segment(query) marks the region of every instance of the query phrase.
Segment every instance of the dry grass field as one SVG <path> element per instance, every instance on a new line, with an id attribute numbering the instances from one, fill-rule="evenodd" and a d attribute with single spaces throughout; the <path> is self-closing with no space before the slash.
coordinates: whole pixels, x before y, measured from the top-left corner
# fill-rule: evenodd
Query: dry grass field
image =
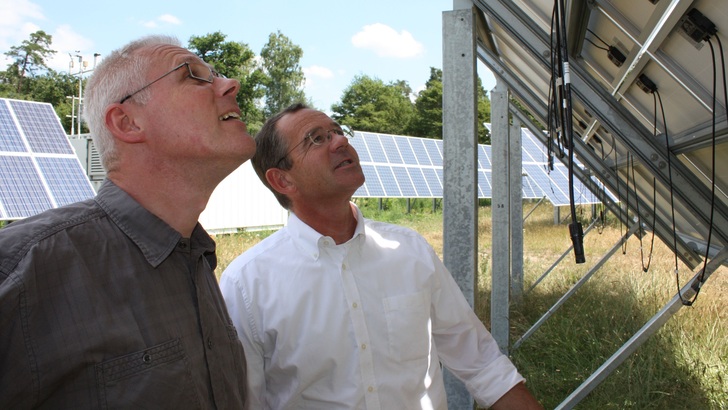
<path id="1" fill-rule="evenodd" d="M 604 227 L 592 229 L 585 237 L 586 264 L 575 264 L 573 254 L 569 254 L 531 291 L 525 294 L 523 303 L 511 306 L 511 343 L 519 339 L 558 300 L 613 247 L 618 246 L 617 252 L 568 300 L 539 328 L 511 354 L 531 389 L 548 410 L 559 404 L 670 300 L 677 292 L 674 256 L 660 240 L 656 239 L 651 253 L 651 233 L 647 233 L 641 240 L 634 235 L 621 245 L 619 240 L 626 229 L 608 217 Z M 728 269 L 721 267 L 708 280 L 692 306 L 682 308 L 657 332 L 583 400 L 576 409 L 728 409 L 728 332 L 726 328 L 728 313 Z M 571 243 L 566 225 L 553 225 L 553 207 L 542 204 L 529 216 L 524 225 L 524 279 L 526 291 L 567 250 Z M 375 200 L 360 202 L 365 216 L 411 227 L 421 233 L 439 253 L 442 249 L 442 213 L 431 209 L 431 202 L 417 203 L 412 213 L 405 213 L 403 200 L 385 200 L 385 210 L 379 210 Z M 488 327 L 490 304 L 490 253 L 491 231 L 490 208 L 484 205 L 479 213 L 479 271 L 475 310 Z M 222 235 L 215 238 L 218 244 L 218 276 L 234 257 L 266 236 L 271 232 L 244 232 L 232 235 Z M 680 263 L 678 270 L 680 285 L 684 285 L 694 274 Z M 585 231 L 591 213 L 588 209 L 582 214 Z M 534 204 L 526 203 L 523 212 L 530 211 Z M 642 269 L 650 260 L 648 272 Z"/>

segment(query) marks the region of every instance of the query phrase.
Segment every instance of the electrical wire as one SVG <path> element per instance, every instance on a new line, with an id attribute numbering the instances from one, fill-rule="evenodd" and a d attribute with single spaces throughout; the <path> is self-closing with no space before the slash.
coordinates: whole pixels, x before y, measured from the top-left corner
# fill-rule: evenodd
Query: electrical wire
<path id="1" fill-rule="evenodd" d="M 593 45 L 597 48 L 606 51 L 610 52 L 610 49 L 599 45 L 595 43 L 590 39 L 585 37 L 585 40 L 592 44 Z"/>
<path id="2" fill-rule="evenodd" d="M 623 206 L 619 206 L 620 233 L 621 241 L 622 241 L 621 246 L 622 254 L 625 255 L 627 248 L 627 241 L 625 237 L 627 231 L 629 231 L 629 227 L 626 228 L 625 233 L 622 233 L 622 229 L 624 225 Z M 615 147 L 614 152 L 614 168 L 616 177 L 615 181 L 617 193 L 617 197 L 621 199 L 620 190 L 620 182 L 618 164 L 618 153 Z M 629 201 L 629 189 L 627 189 L 625 204 L 625 207 L 628 207 Z M 616 147 L 616 142 L 614 136 L 612 136 L 612 146 Z M 627 188 L 629 184 L 629 171 L 627 174 Z M 629 151 L 628 153 L 628 161 L 629 159 Z M 628 210 L 627 212 L 627 218 L 628 216 Z"/>
<path id="3" fill-rule="evenodd" d="M 566 31 L 566 18 L 564 6 L 564 0 L 556 0 L 556 24 L 557 42 L 559 46 L 558 60 L 562 83 L 563 94 L 562 99 L 562 127 L 565 143 L 568 143 L 569 194 L 571 217 L 572 222 L 569 224 L 569 228 L 576 264 L 584 263 L 585 259 L 583 245 L 583 231 L 582 226 L 577 217 L 575 204 L 574 185 L 574 163 L 573 118 L 571 100 L 571 90 L 570 71 Z"/>
<path id="4" fill-rule="evenodd" d="M 683 301 L 684 305 L 690 306 L 696 301 L 704 282 L 708 259 L 710 255 L 710 249 L 712 237 L 715 205 L 715 187 L 716 163 L 715 159 L 716 145 L 716 90 L 717 86 L 716 59 L 715 50 L 713 45 L 711 39 L 707 40 L 710 47 L 713 64 L 713 81 L 712 116 L 711 167 L 711 201 L 707 240 L 702 269 L 697 281 L 693 286 L 695 293 L 690 301 Z M 715 37 L 718 44 L 720 53 L 723 77 L 723 83 L 724 99 L 728 105 L 728 92 L 726 84 L 725 60 L 722 43 L 717 35 Z"/>
<path id="5" fill-rule="evenodd" d="M 681 289 L 677 257 L 677 252 L 675 256 L 675 272 L 678 294 L 683 305 L 687 306 L 691 306 L 696 302 L 703 284 L 704 284 L 708 258 L 710 257 L 710 247 L 712 238 L 715 201 L 715 188 L 716 164 L 715 160 L 716 146 L 716 119 L 717 115 L 716 110 L 717 79 L 715 50 L 710 37 L 707 41 L 710 47 L 713 62 L 712 66 L 713 70 L 712 105 L 711 168 L 711 205 L 705 254 L 703 261 L 703 266 L 697 280 L 692 287 L 695 292 L 691 300 L 686 300 L 681 293 Z M 723 76 L 723 89 L 724 101 L 728 106 L 728 89 L 726 81 L 725 56 L 720 38 L 716 34 L 715 38 L 718 44 L 721 61 L 721 69 Z M 671 185 L 671 204 L 673 204 L 673 231 L 675 231 L 674 206 L 672 194 L 671 172 L 669 174 Z M 668 170 L 670 171 L 669 141 L 666 139 L 667 152 L 668 156 Z M 673 243 L 676 253 L 676 232 L 673 235 Z"/>
<path id="6" fill-rule="evenodd" d="M 659 90 L 654 92 L 659 100 L 665 131 L 665 139 L 668 175 L 668 179 L 670 190 L 670 195 L 671 217 L 673 237 L 674 265 L 674 272 L 676 279 L 678 295 L 683 305 L 688 305 L 689 301 L 686 301 L 682 294 L 679 276 L 678 251 L 677 248 L 677 232 L 675 218 L 674 193 L 674 187 L 672 179 L 671 152 L 669 142 L 669 138 L 664 107 Z"/>
<path id="7" fill-rule="evenodd" d="M 637 224 L 640 228 L 640 233 L 639 237 L 640 241 L 640 260 L 642 263 L 642 272 L 647 272 L 650 268 L 653 252 L 655 248 L 655 222 L 657 219 L 657 212 L 656 208 L 657 200 L 657 188 L 655 182 L 655 177 L 652 177 L 652 238 L 650 242 L 650 251 L 647 257 L 647 265 L 645 265 L 645 261 L 644 246 L 642 242 L 642 233 L 645 231 L 642 228 L 642 214 L 640 211 L 640 205 L 639 198 L 637 194 L 637 179 L 634 174 L 634 162 L 632 164 L 632 182 L 634 185 L 635 198 L 637 199 Z M 652 92 L 652 98 L 654 101 L 654 119 L 652 123 L 652 136 L 657 138 L 657 98 Z M 632 162 L 635 159 L 632 156 Z"/>
<path id="8" fill-rule="evenodd" d="M 606 46 L 608 47 L 612 46 L 610 44 L 606 42 L 593 31 L 591 29 L 587 28 L 587 31 L 593 35 L 602 43 Z"/>

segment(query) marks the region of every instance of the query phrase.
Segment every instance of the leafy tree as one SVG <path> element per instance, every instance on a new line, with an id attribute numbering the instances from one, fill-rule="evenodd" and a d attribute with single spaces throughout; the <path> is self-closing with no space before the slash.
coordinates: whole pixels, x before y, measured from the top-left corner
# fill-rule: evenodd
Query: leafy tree
<path id="1" fill-rule="evenodd" d="M 15 67 L 10 71 L 17 75 L 16 92 L 20 93 L 23 81 L 28 73 L 34 74 L 37 69 L 48 69 L 44 60 L 57 52 L 49 48 L 52 42 L 52 36 L 45 33 L 42 29 L 30 34 L 30 39 L 22 42 L 20 46 L 12 46 L 9 51 L 4 54 L 15 61 L 10 64 Z"/>
<path id="2" fill-rule="evenodd" d="M 477 81 L 477 118 L 478 142 L 482 144 L 491 144 L 490 133 L 483 123 L 490 123 L 491 113 L 491 105 L 487 91 L 483 87 L 481 79 L 478 76 Z"/>
<path id="3" fill-rule="evenodd" d="M 426 84 L 426 88 L 419 93 L 415 102 L 416 117 L 412 122 L 408 131 L 413 136 L 442 139 L 442 70 L 430 67 L 430 77 Z M 490 101 L 487 92 L 483 87 L 479 77 L 477 80 L 477 103 L 478 143 L 490 144 L 490 135 L 484 123 L 489 122 L 490 116 Z"/>
<path id="4" fill-rule="evenodd" d="M 267 83 L 267 77 L 257 65 L 254 53 L 247 44 L 233 41 L 225 41 L 227 36 L 218 31 L 204 36 L 191 36 L 188 45 L 188 49 L 213 66 L 219 72 L 229 78 L 235 78 L 241 83 L 241 89 L 237 96 L 237 100 L 243 115 L 243 120 L 248 124 L 249 132 L 253 133 L 262 126 L 263 116 L 257 103 L 264 95 L 263 85 Z"/>
<path id="5" fill-rule="evenodd" d="M 67 96 L 72 96 L 78 93 L 78 79 L 70 74 L 49 69 L 45 75 L 36 77 L 29 79 L 30 83 L 30 92 L 22 98 L 25 99 L 46 102 L 51 104 L 59 117 L 64 128 L 70 131 L 72 122 L 70 117 L 72 113 L 72 100 L 67 98 Z M 81 133 L 88 132 L 86 124 L 82 123 Z M 84 90 L 86 80 L 84 80 Z"/>
<path id="6" fill-rule="evenodd" d="M 415 109 L 416 115 L 409 128 L 409 134 L 412 136 L 442 139 L 442 70 L 430 67 L 430 79 L 426 82 L 425 89 L 419 93 L 415 102 Z"/>
<path id="7" fill-rule="evenodd" d="M 346 124 L 357 130 L 404 135 L 415 114 L 414 106 L 410 99 L 411 89 L 406 82 L 402 81 L 385 84 L 382 80 L 364 75 L 355 77 L 351 84 L 344 90 L 341 102 L 332 105 L 332 118 L 342 124 Z"/>
<path id="8" fill-rule="evenodd" d="M 262 65 L 268 77 L 265 92 L 265 104 L 263 111 L 265 117 L 271 116 L 293 103 L 301 102 L 308 103 L 303 87 L 305 79 L 300 63 L 304 51 L 279 31 L 269 34 L 269 39 L 261 52 Z"/>

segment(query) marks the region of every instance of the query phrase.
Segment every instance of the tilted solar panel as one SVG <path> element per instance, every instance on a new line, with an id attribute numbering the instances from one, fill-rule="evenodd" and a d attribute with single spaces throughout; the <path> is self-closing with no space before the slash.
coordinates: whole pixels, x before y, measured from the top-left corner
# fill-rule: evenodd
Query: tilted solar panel
<path id="1" fill-rule="evenodd" d="M 366 180 L 365 184 L 355 193 L 354 197 L 440 198 L 443 193 L 443 141 L 439 140 L 366 132 L 356 132 L 356 137 L 350 141 L 359 154 Z M 547 169 L 548 154 L 542 143 L 526 129 L 522 129 L 522 166 L 524 171 L 522 185 L 524 198 L 542 198 L 546 196 L 555 206 L 569 205 L 568 174 L 564 165 L 556 160 L 553 171 Z M 491 146 L 480 144 L 478 148 L 478 198 L 492 198 L 491 167 Z M 574 181 L 575 198 L 578 203 L 595 203 L 600 201 L 579 180 Z"/>
<path id="2" fill-rule="evenodd" d="M 23 219 L 49 209 L 93 197 L 95 193 L 70 143 L 52 106 L 46 103 L 7 99 L 0 99 L 0 219 L 5 220 Z"/>

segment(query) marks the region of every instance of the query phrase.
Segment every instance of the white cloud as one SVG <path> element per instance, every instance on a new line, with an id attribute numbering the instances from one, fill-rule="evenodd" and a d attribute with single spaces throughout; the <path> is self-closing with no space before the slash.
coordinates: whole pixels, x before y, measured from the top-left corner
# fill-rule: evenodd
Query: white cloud
<path id="1" fill-rule="evenodd" d="M 82 55 L 82 61 L 87 61 L 88 65 L 87 69 L 91 69 L 93 64 L 94 45 L 93 41 L 84 37 L 80 34 L 74 31 L 70 25 L 63 24 L 57 27 L 52 34 L 52 48 L 57 51 L 47 63 L 53 69 L 59 71 L 69 71 L 69 62 L 73 59 L 74 65 L 71 69 L 72 74 L 79 71 L 79 65 L 77 55 Z"/>
<path id="2" fill-rule="evenodd" d="M 160 16 L 159 15 L 158 20 L 161 22 L 167 23 L 169 24 L 178 25 L 182 24 L 180 19 L 173 15 L 169 14 L 164 14 Z"/>
<path id="3" fill-rule="evenodd" d="M 37 25 L 28 21 L 31 20 L 47 20 L 44 15 L 40 6 L 27 0 L 0 0 L 0 50 L 8 50 L 11 46 L 18 45 L 24 40 L 28 40 L 29 34 L 41 29 Z"/>
<path id="4" fill-rule="evenodd" d="M 325 67 L 314 65 L 302 68 L 304 75 L 307 77 L 305 78 L 314 77 L 326 79 L 331 78 L 334 76 L 333 72 L 329 69 Z"/>
<path id="5" fill-rule="evenodd" d="M 0 51 L 8 50 L 13 46 L 17 46 L 30 38 L 30 34 L 42 29 L 37 23 L 48 25 L 48 20 L 43 13 L 42 7 L 28 0 L 0 0 Z M 74 56 L 78 54 L 82 55 L 84 61 L 89 61 L 89 65 L 93 65 L 93 41 L 75 32 L 70 25 L 61 25 L 53 29 L 43 28 L 46 33 L 52 36 L 51 48 L 57 52 L 46 60 L 46 64 L 51 68 L 57 71 L 69 71 L 70 54 Z M 0 63 L 4 66 L 11 63 L 10 59 L 4 58 Z M 75 68 L 71 71 L 77 72 L 78 68 L 77 58 L 73 56 Z"/>
<path id="6" fill-rule="evenodd" d="M 181 25 L 182 23 L 180 19 L 173 15 L 169 14 L 164 14 L 159 16 L 153 20 L 145 21 L 141 21 L 141 25 L 148 28 L 156 28 L 160 26 L 169 25 Z"/>
<path id="7" fill-rule="evenodd" d="M 353 45 L 358 48 L 368 49 L 374 51 L 379 57 L 391 57 L 404 59 L 415 57 L 423 53 L 424 49 L 423 45 L 414 39 L 412 35 L 407 31 L 403 30 L 399 33 L 389 26 L 379 23 L 364 26 L 363 29 L 354 35 L 351 40 Z"/>

